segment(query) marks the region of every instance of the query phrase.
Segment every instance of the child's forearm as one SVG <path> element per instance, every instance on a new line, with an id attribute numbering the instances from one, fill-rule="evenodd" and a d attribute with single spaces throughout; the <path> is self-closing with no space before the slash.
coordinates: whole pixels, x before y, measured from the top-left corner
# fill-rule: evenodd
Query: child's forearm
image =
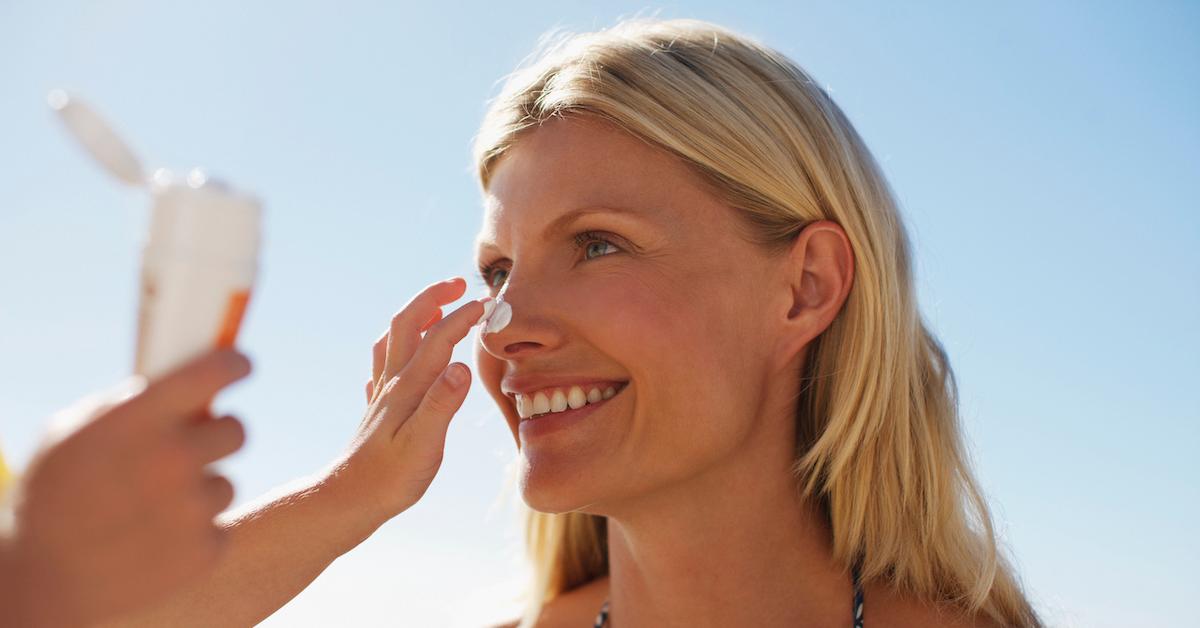
<path id="1" fill-rule="evenodd" d="M 353 496 L 339 493 L 338 487 L 323 476 L 317 476 L 284 487 L 224 516 L 229 542 L 216 568 L 198 581 L 155 607 L 112 624 L 122 626 L 249 626 L 259 623 L 300 593 L 334 560 L 366 539 L 383 522 L 370 520 L 353 502 Z"/>

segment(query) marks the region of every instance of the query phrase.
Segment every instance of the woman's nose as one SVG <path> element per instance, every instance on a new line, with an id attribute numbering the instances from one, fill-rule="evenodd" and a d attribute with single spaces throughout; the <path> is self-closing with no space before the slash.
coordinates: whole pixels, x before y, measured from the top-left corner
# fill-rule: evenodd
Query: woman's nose
<path id="1" fill-rule="evenodd" d="M 510 290 L 511 281 L 502 288 L 495 300 L 496 304 L 487 323 L 480 329 L 480 341 L 485 350 L 498 359 L 509 360 L 528 356 L 545 348 L 549 343 L 548 332 L 539 325 L 533 323 L 537 306 L 521 291 Z"/>

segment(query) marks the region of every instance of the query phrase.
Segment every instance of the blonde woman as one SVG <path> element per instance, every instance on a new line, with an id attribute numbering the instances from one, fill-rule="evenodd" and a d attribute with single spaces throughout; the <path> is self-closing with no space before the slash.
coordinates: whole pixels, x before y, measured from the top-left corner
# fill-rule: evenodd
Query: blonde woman
<path id="1" fill-rule="evenodd" d="M 868 149 L 827 93 L 789 59 L 742 36 L 703 22 L 649 20 L 567 39 L 512 76 L 486 115 L 475 149 L 486 210 L 477 245 L 482 277 L 512 310 L 508 325 L 476 343 L 479 377 L 509 423 L 519 455 L 521 491 L 530 510 L 527 539 L 536 577 L 522 626 L 1039 626 L 1037 618 L 997 545 L 987 508 L 966 461 L 957 415 L 954 380 L 945 353 L 923 324 L 916 301 L 908 240 L 893 197 Z M 218 575 L 156 616 L 161 623 L 201 625 L 253 623 L 284 603 L 336 557 L 419 498 L 438 466 L 446 424 L 467 389 L 438 377 L 453 345 L 486 309 L 474 301 L 442 319 L 440 307 L 460 297 L 465 287 L 458 281 L 432 286 L 399 315 L 378 346 L 367 419 L 347 456 L 304 487 L 234 517 L 231 557 Z"/>

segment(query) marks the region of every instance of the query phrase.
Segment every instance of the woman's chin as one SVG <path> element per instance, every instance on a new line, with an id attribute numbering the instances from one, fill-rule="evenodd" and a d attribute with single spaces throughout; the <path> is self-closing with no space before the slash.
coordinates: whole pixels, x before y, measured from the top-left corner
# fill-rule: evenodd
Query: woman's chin
<path id="1" fill-rule="evenodd" d="M 573 465 L 563 465 L 557 468 L 549 464 L 530 464 L 528 460 L 523 460 L 523 470 L 520 485 L 523 500 L 532 510 L 548 513 L 560 513 L 585 509 L 595 503 L 598 494 L 597 487 L 591 485 L 587 473 Z"/>

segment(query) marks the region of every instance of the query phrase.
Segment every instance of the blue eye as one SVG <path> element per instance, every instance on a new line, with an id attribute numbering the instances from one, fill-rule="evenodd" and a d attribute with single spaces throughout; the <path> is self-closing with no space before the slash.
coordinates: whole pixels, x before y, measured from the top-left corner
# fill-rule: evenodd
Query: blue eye
<path id="1" fill-rule="evenodd" d="M 506 281 L 508 270 L 501 268 L 490 268 L 486 276 L 485 280 L 490 288 L 498 289 L 503 286 L 504 281 L 496 281 L 497 276 L 503 276 Z"/>
<path id="2" fill-rule="evenodd" d="M 594 241 L 588 245 L 587 249 L 584 248 L 583 257 L 588 259 L 608 255 L 605 251 L 609 249 L 617 250 L 617 247 L 612 245 L 612 243 L 605 243 L 605 241 Z M 591 254 L 595 252 L 595 256 Z"/>
<path id="3" fill-rule="evenodd" d="M 577 249 L 583 249 L 584 260 L 593 260 L 623 250 L 608 239 L 602 236 L 600 232 L 586 231 L 573 236 L 573 240 Z M 498 261 L 481 265 L 479 269 L 479 275 L 486 287 L 491 290 L 497 290 L 502 288 L 507 279 L 509 270 L 498 265 Z"/>
<path id="4" fill-rule="evenodd" d="M 607 254 L 602 252 L 610 248 L 614 250 L 620 250 L 612 242 L 607 239 L 602 237 L 595 232 L 588 231 L 575 235 L 574 240 L 577 247 L 584 249 L 584 255 L 585 259 L 595 259 L 595 257 L 601 257 Z M 592 252 L 601 252 L 594 257 L 591 256 Z M 599 247 L 594 245 L 600 245 Z"/>
<path id="5" fill-rule="evenodd" d="M 480 265 L 478 272 L 478 277 L 482 282 L 483 287 L 488 290 L 498 290 L 503 287 L 504 283 L 507 279 L 508 269 L 502 267 L 494 263 Z"/>

